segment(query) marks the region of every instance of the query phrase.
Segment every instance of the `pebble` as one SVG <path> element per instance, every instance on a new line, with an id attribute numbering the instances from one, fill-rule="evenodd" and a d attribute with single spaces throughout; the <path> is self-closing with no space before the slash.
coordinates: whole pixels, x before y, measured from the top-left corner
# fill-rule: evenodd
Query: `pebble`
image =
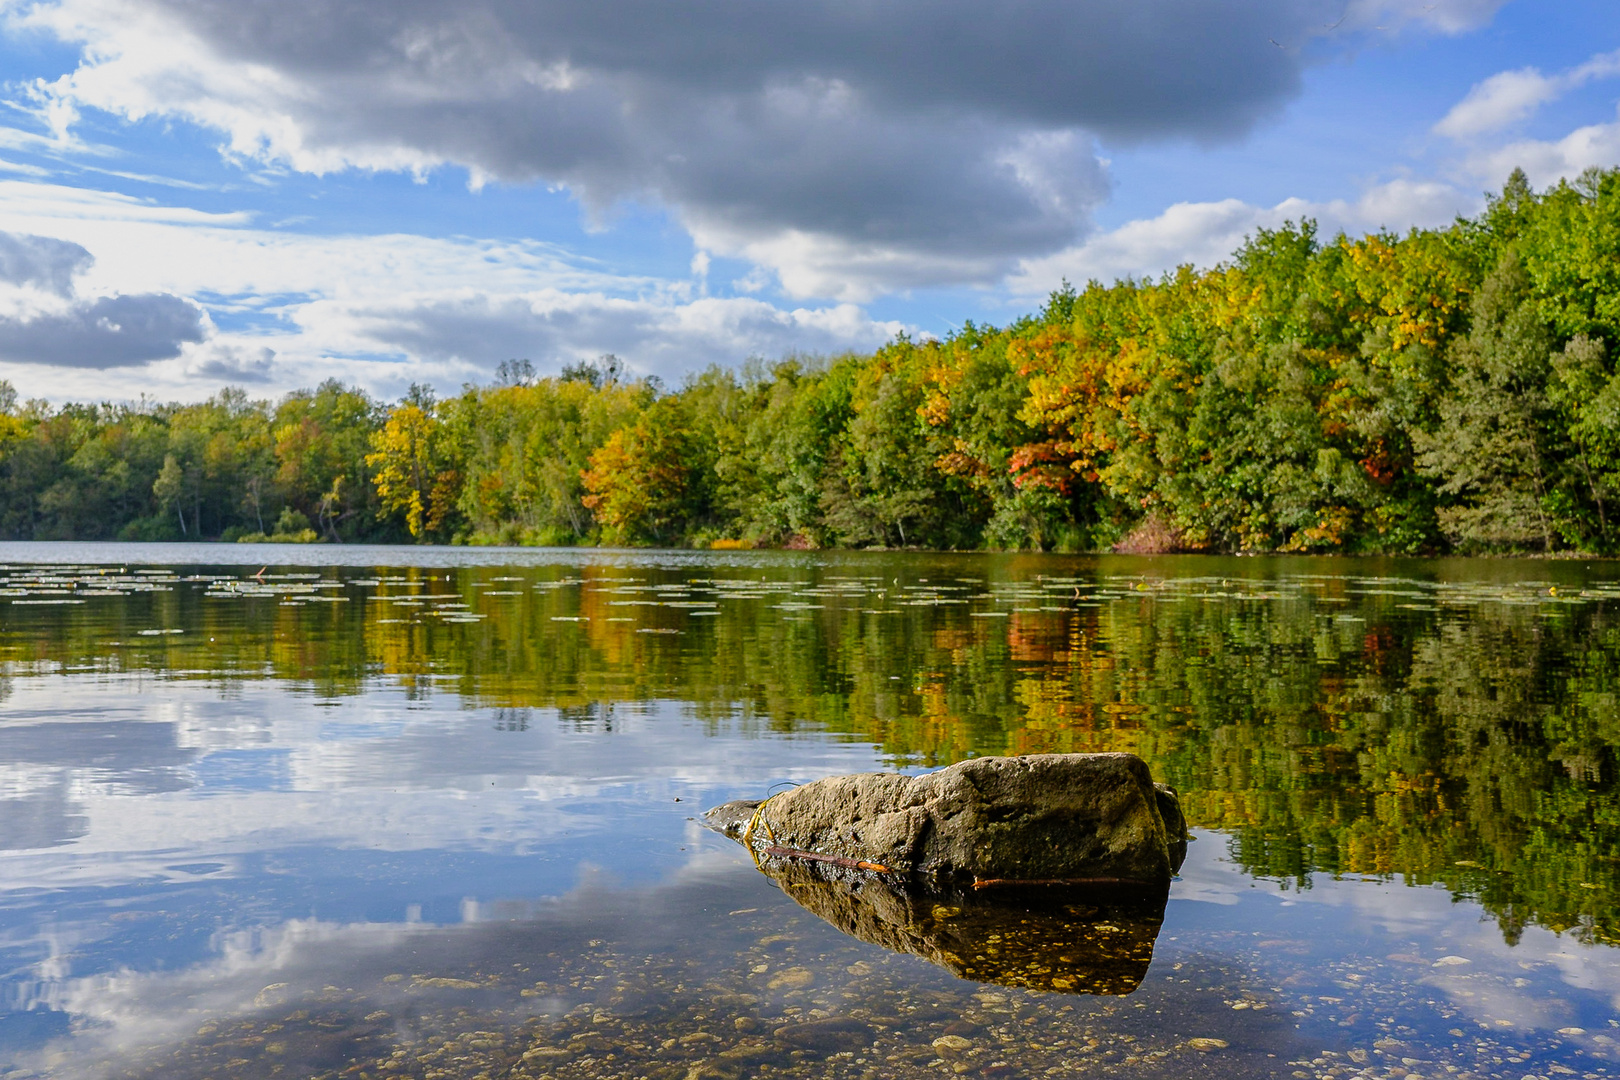
<path id="1" fill-rule="evenodd" d="M 809 969 L 802 967 L 795 967 L 781 970 L 767 982 L 768 989 L 797 989 L 812 985 L 815 981 L 815 976 Z"/>
<path id="2" fill-rule="evenodd" d="M 868 1024 L 846 1017 L 830 1017 L 779 1027 L 773 1032 L 776 1038 L 787 1044 L 823 1053 L 851 1051 L 869 1046 L 877 1034 Z"/>

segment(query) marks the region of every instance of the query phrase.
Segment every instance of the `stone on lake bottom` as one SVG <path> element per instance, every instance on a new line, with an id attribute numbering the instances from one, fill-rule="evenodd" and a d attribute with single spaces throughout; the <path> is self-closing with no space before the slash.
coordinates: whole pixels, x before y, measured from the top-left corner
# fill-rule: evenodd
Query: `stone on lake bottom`
<path id="1" fill-rule="evenodd" d="M 825 1054 L 862 1049 L 872 1044 L 877 1034 L 869 1025 L 854 1019 L 842 1017 L 831 1017 L 786 1025 L 775 1030 L 774 1037 L 788 1045 Z"/>

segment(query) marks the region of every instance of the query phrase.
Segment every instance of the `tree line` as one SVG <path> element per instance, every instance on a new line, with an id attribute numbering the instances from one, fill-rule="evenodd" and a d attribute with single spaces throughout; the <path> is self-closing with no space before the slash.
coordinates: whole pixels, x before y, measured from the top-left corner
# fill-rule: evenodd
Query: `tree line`
<path id="1" fill-rule="evenodd" d="M 1620 542 L 1620 258 L 1620 169 L 1607 169 L 1536 192 L 1518 171 L 1478 216 L 1438 229 L 1322 239 L 1310 220 L 1258 231 L 1220 266 L 1054 292 L 1040 311 L 998 328 L 970 323 L 940 340 L 899 337 L 871 354 L 710 367 L 669 392 L 654 378 L 631 378 L 612 356 L 538 379 L 528 360 L 504 363 L 496 382 L 443 398 L 420 386 L 391 406 L 333 382 L 268 403 L 231 388 L 198 405 L 22 405 L 0 388 L 0 535 L 8 538 L 245 539 L 692 546 L 1007 548 L 1152 551 L 1416 552 L 1509 550 L 1615 552 Z"/>

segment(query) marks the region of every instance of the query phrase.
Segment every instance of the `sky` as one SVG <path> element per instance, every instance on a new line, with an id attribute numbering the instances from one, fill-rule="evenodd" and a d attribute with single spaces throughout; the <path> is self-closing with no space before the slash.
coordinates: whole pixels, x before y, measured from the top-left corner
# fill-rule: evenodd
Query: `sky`
<path id="1" fill-rule="evenodd" d="M 669 385 L 712 364 L 869 350 L 898 334 L 945 336 L 968 320 L 1000 325 L 1036 309 L 1060 283 L 1157 275 L 1180 264 L 1215 265 L 1257 228 L 1313 217 L 1324 234 L 1433 226 L 1476 212 L 1517 166 L 1539 187 L 1620 162 L 1620 12 L 1611 0 L 571 0 L 0 0 L 0 374 L 24 400 L 200 400 L 231 384 L 266 398 L 335 378 L 391 400 L 419 382 L 445 393 L 494 380 L 501 361 L 527 358 L 541 375 L 608 353 Z"/>

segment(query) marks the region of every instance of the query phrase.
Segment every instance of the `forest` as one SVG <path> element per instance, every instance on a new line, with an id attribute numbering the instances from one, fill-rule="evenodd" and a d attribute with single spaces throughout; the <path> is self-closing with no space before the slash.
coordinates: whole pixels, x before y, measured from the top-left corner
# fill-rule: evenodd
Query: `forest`
<path id="1" fill-rule="evenodd" d="M 1620 431 L 1620 169 L 1597 170 L 1539 192 L 1517 171 L 1479 214 L 1441 229 L 1323 238 L 1310 220 L 1259 231 L 1219 266 L 1055 291 L 1041 310 L 1000 328 L 969 323 L 943 339 L 897 338 L 873 353 L 712 366 L 671 390 L 609 356 L 540 378 L 529 360 L 503 362 L 496 380 L 443 398 L 421 385 L 392 405 L 332 381 L 269 403 L 233 387 L 200 404 L 23 402 L 0 382 L 0 538 L 516 544 L 1351 553 L 1614 552 L 1619 549 Z"/>

